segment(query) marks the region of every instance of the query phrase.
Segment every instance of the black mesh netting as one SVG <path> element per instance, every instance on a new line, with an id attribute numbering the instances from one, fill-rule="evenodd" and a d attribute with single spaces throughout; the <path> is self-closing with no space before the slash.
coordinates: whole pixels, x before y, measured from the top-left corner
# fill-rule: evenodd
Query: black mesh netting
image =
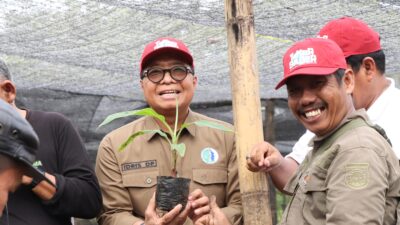
<path id="1" fill-rule="evenodd" d="M 106 116 L 112 113 L 139 108 L 145 105 L 139 82 L 138 66 L 141 53 L 146 43 L 161 36 L 172 36 L 182 40 L 187 44 L 194 56 L 196 73 L 199 79 L 193 103 L 211 108 L 221 102 L 230 103 L 231 93 L 224 12 L 224 1 L 218 0 L 57 0 L 0 0 L 0 56 L 9 66 L 18 90 L 17 103 L 35 109 L 56 111 L 66 114 L 78 127 L 93 159 L 95 156 L 99 141 L 109 131 L 132 119 L 117 122 L 106 127 L 96 129 Z M 271 98 L 286 98 L 286 92 L 284 88 L 278 91 L 273 89 L 282 75 L 282 57 L 284 52 L 293 42 L 316 34 L 327 21 L 346 15 L 355 17 L 363 20 L 380 33 L 383 47 L 387 57 L 387 76 L 395 78 L 399 87 L 400 77 L 400 64 L 396 62 L 400 57 L 400 4 L 398 0 L 367 0 L 363 1 L 345 0 L 299 0 L 277 1 L 253 0 L 257 53 L 257 62 L 252 66 L 257 66 L 259 73 L 260 97 L 264 99 Z M 231 111 L 212 114 L 218 118 L 232 117 Z"/>

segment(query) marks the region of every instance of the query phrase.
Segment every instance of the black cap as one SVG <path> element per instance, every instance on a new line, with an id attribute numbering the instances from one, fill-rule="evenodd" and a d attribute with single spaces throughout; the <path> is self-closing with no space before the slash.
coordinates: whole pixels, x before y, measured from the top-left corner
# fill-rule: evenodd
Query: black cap
<path id="1" fill-rule="evenodd" d="M 13 108 L 10 104 L 0 99 L 0 154 L 6 155 L 12 159 L 16 161 L 21 163 L 25 167 L 24 171 L 26 175 L 31 177 L 37 182 L 44 180 L 48 181 L 52 184 L 44 175 L 41 171 L 32 166 L 36 158 L 36 155 L 39 144 L 39 140 L 37 135 L 29 123 L 19 114 L 17 110 Z"/>

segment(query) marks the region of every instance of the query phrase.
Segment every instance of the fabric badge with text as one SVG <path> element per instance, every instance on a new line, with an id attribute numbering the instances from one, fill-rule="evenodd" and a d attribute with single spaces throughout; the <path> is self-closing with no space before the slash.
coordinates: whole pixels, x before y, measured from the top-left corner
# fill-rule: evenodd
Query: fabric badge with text
<path id="1" fill-rule="evenodd" d="M 144 168 L 157 167 L 157 160 L 146 160 L 148 161 L 131 162 L 125 163 L 121 165 L 121 170 L 124 171 L 140 169 Z"/>

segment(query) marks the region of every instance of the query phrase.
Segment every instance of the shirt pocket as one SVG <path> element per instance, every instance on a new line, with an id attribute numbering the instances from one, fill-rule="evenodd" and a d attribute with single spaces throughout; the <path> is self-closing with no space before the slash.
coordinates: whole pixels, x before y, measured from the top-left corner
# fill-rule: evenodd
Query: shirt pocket
<path id="1" fill-rule="evenodd" d="M 129 194 L 130 200 L 133 208 L 132 211 L 135 216 L 144 217 L 144 213 L 151 198 L 156 189 L 157 177 L 159 174 L 158 168 L 157 170 L 142 170 L 144 171 L 136 170 L 128 173 L 122 174 L 122 185 L 126 190 Z"/>
<path id="2" fill-rule="evenodd" d="M 326 190 L 327 192 L 326 182 L 327 170 L 317 166 L 311 168 L 303 175 L 299 181 L 299 190 L 304 196 L 303 204 L 302 208 L 303 216 L 305 221 L 325 221 L 325 216 L 327 211 L 326 208 Z"/>
<path id="3" fill-rule="evenodd" d="M 202 185 L 217 184 L 223 184 L 227 183 L 228 177 L 227 170 L 224 168 L 215 168 L 211 169 L 193 169 L 193 181 Z"/>
<path id="4" fill-rule="evenodd" d="M 217 203 L 220 207 L 226 206 L 226 197 L 228 194 L 227 192 L 228 173 L 226 168 L 197 168 L 199 169 L 194 168 L 192 178 L 193 181 L 191 185 L 191 190 L 197 189 L 201 189 L 206 196 L 210 197 L 211 195 L 215 195 Z"/>
<path id="5" fill-rule="evenodd" d="M 317 166 L 314 167 L 309 169 L 308 169 L 299 180 L 299 185 L 302 192 L 307 194 L 308 193 L 314 192 L 325 191 L 326 189 L 325 181 L 326 181 L 327 170 L 321 168 Z"/>
<path id="6" fill-rule="evenodd" d="M 124 174 L 122 174 L 122 180 L 123 186 L 129 188 L 129 187 L 138 188 L 149 188 L 155 186 L 157 183 L 157 176 L 159 175 L 159 171 L 157 170 L 153 170 L 149 171 L 136 171 Z"/>

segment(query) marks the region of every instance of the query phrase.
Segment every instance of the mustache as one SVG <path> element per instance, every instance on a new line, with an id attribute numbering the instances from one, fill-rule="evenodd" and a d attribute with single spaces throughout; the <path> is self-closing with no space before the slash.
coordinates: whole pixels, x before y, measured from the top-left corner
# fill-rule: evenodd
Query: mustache
<path id="1" fill-rule="evenodd" d="M 311 105 L 309 105 L 305 107 L 299 106 L 297 109 L 297 110 L 299 113 L 303 114 L 308 111 L 313 110 L 315 110 L 321 108 L 325 108 L 326 106 L 326 104 L 322 102 L 318 102 L 320 103 L 315 103 Z"/>

